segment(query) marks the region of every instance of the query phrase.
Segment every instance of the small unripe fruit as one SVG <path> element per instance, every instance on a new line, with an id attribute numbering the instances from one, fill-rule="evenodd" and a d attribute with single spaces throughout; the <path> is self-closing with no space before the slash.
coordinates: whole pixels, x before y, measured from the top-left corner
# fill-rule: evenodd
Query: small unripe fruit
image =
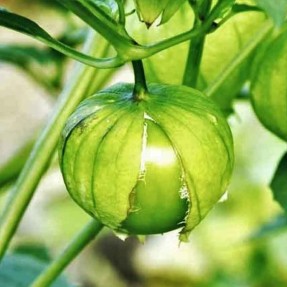
<path id="1" fill-rule="evenodd" d="M 181 240 L 186 239 L 186 235 L 201 221 L 226 190 L 230 178 L 233 165 L 233 144 L 229 127 L 220 111 L 212 101 L 196 90 L 187 87 L 152 84 L 148 86 L 148 91 L 141 100 L 134 99 L 132 84 L 120 84 L 105 90 L 84 101 L 69 119 L 63 132 L 59 153 L 61 166 L 66 186 L 73 199 L 86 211 L 105 225 L 117 231 L 129 234 L 150 234 L 163 233 L 181 227 Z"/>

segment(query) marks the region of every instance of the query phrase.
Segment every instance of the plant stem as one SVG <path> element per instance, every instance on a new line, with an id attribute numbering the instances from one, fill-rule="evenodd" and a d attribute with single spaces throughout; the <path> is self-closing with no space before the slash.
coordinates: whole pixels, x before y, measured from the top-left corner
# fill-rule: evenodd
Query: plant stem
<path id="1" fill-rule="evenodd" d="M 203 33 L 194 39 L 190 40 L 190 44 L 188 54 L 183 80 L 183 85 L 189 86 L 195 88 L 196 88 L 199 74 L 200 70 L 200 66 L 202 57 L 206 34 L 204 31 Z M 194 26 L 197 30 L 203 25 L 209 12 L 211 5 L 211 0 L 206 0 L 202 2 L 199 7 L 197 3 L 190 2 L 191 8 L 192 6 L 194 11 L 195 17 Z"/>
<path id="2" fill-rule="evenodd" d="M 85 246 L 93 240 L 95 236 L 99 233 L 103 226 L 99 221 L 93 219 L 79 232 L 55 261 L 51 263 L 51 265 L 45 270 L 40 275 L 32 284 L 31 287 L 38 287 L 49 286 L 61 273 L 76 256 L 82 251 Z"/>
<path id="3" fill-rule="evenodd" d="M 205 39 L 205 34 L 204 36 L 200 36 L 190 41 L 189 51 L 188 54 L 188 58 L 186 64 L 183 81 L 183 85 L 189 86 L 195 88 L 196 88 L 197 84 L 197 81 L 200 69 L 200 66 L 203 50 Z"/>
<path id="4" fill-rule="evenodd" d="M 136 101 L 140 101 L 143 100 L 148 89 L 147 88 L 147 87 L 144 70 L 142 61 L 140 60 L 136 60 L 138 61 L 132 61 L 132 63 L 135 79 L 135 84 L 134 89 L 133 96 Z"/>
<path id="5" fill-rule="evenodd" d="M 205 91 L 205 95 L 206 94 L 211 97 L 218 91 L 221 86 L 228 78 L 234 71 L 255 49 L 266 37 L 272 30 L 273 29 L 273 25 L 271 21 L 267 20 L 265 24 L 264 23 L 262 27 L 240 51 L 235 56 L 227 65 L 222 71 L 216 79 L 209 85 Z"/>
<path id="6" fill-rule="evenodd" d="M 89 88 L 90 82 L 93 80 L 96 70 L 77 63 L 69 80 L 66 87 L 59 98 L 55 109 L 43 131 L 38 138 L 34 147 L 10 195 L 0 222 L 0 259 L 3 257 L 25 211 L 43 174 L 47 169 L 58 142 L 59 137 L 66 120 L 84 96 Z M 89 35 L 85 50 L 94 51 L 97 37 Z"/>
<path id="7" fill-rule="evenodd" d="M 94 29 L 104 36 L 114 47 L 118 54 L 111 58 L 96 58 L 80 52 L 56 40 L 38 25 L 32 21 L 22 16 L 14 14 L 5 10 L 0 10 L 0 25 L 25 34 L 38 40 L 69 57 L 88 65 L 99 68 L 114 68 L 120 66 L 129 61 L 138 60 L 149 57 L 161 51 L 201 35 L 209 32 L 214 21 L 225 2 L 217 4 L 204 23 L 199 29 L 194 29 L 154 44 L 144 46 L 135 44 L 129 36 L 123 26 L 113 22 L 112 19 L 105 19 L 108 17 L 102 11 L 87 1 L 78 1 L 66 0 L 60 2 L 63 4 L 82 19 Z M 14 17 L 26 24 L 27 27 L 20 25 L 13 20 Z M 34 29 L 27 29 L 32 26 Z"/>
<path id="8" fill-rule="evenodd" d="M 119 16 L 119 22 L 124 28 L 125 24 L 125 17 L 126 17 L 125 13 L 124 4 L 122 0 L 116 0 L 117 6 L 118 4 Z"/>

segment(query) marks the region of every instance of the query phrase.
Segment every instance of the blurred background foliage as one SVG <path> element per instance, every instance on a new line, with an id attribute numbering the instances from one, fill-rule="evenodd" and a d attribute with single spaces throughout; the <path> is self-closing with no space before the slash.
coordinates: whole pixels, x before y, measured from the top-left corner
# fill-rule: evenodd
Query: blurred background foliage
<path id="1" fill-rule="evenodd" d="M 69 267 L 65 273 L 72 285 L 62 279 L 53 286 L 78 286 L 120 287 L 124 286 L 165 287 L 185 286 L 212 287 L 279 287 L 287 286 L 287 220 L 282 209 L 274 199 L 269 185 L 280 159 L 286 150 L 286 144 L 261 126 L 256 118 L 246 95 L 234 101 L 233 105 L 234 113 L 228 118 L 234 135 L 236 163 L 232 181 L 227 193 L 227 200 L 217 204 L 210 214 L 191 234 L 190 243 L 178 245 L 177 233 L 173 232 L 163 235 L 148 237 L 143 245 L 137 238 L 129 238 L 123 241 L 106 228 L 101 234 Z M 0 167 L 0 209 L 2 206 L 11 185 L 17 176 L 39 130 L 52 109 L 56 98 L 69 74 L 72 62 L 56 52 L 22 35 L 0 28 Z M 56 156 L 42 181 L 13 241 L 12 252 L 5 260 L 0 272 L 1 284 L 6 280 L 6 286 L 29 286 L 24 282 L 12 283 L 7 279 L 16 275 L 5 273 L 3 266 L 18 262 L 20 257 L 25 264 L 34 257 L 35 274 L 39 273 L 43 264 L 58 254 L 78 230 L 88 221 L 89 217 L 71 200 L 66 191 L 57 164 Z M 87 30 L 83 23 L 77 19 L 54 1 L 44 0 L 23 1 L 17 0 L 0 0 L 0 4 L 20 14 L 31 18 L 62 41 L 72 46 L 80 46 Z M 109 72 L 103 77 L 102 86 L 121 81 L 133 82 L 132 73 L 128 64 L 116 73 Z"/>

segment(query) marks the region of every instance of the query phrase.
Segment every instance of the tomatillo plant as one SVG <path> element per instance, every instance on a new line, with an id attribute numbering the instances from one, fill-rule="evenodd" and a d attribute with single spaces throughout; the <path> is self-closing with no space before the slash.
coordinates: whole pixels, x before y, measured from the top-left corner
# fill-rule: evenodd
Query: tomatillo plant
<path id="1" fill-rule="evenodd" d="M 30 286 L 49 286 L 70 262 L 99 232 L 103 226 L 128 235 L 144 235 L 164 233 L 178 228 L 180 241 L 187 241 L 189 233 L 198 225 L 224 194 L 230 181 L 234 162 L 233 141 L 230 129 L 225 117 L 231 113 L 234 100 L 251 86 L 253 107 L 262 123 L 286 141 L 286 46 L 286 6 L 264 0 L 256 2 L 240 0 L 180 0 L 176 1 L 126 0 L 63 0 L 58 2 L 68 11 L 80 18 L 90 31 L 86 36 L 84 48 L 80 51 L 59 38 L 54 37 L 31 19 L 0 8 L 0 25 L 32 37 L 64 55 L 79 61 L 59 97 L 53 113 L 35 144 L 23 168 L 18 156 L 14 157 L 4 170 L 0 168 L 0 184 L 1 174 L 10 179 L 21 172 L 11 191 L 0 221 L 0 258 L 4 256 L 35 191 L 58 147 L 60 166 L 67 189 L 73 199 L 93 218 L 70 243 L 67 248 Z M 125 64 L 132 64 L 135 78 L 134 83 L 120 83 L 101 89 L 115 69 Z M 286 166 L 284 156 L 275 175 L 276 189 Z M 13 62 L 18 63 L 4 46 L 0 50 L 0 59 L 13 58 Z M 23 54 L 20 61 L 28 61 Z M 276 39 L 268 47 L 270 39 Z M 256 52 L 260 55 L 253 61 Z M 251 77 L 249 70 L 255 71 Z"/>

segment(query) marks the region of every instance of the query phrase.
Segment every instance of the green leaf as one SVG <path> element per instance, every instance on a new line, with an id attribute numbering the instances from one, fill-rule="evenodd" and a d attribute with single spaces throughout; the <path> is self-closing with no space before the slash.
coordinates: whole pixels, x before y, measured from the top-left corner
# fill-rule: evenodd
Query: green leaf
<path id="1" fill-rule="evenodd" d="M 36 48 L 32 46 L 23 46 L 11 44 L 12 45 L 0 45 L 0 62 L 2 61 L 16 66 L 22 69 L 31 76 L 31 78 L 44 87 L 48 89 L 50 95 L 55 93 L 55 92 L 60 86 L 62 68 L 61 66 L 65 58 L 63 55 L 48 48 L 49 49 Z"/>
<path id="2" fill-rule="evenodd" d="M 50 96 L 57 96 L 60 88 L 61 88 L 64 69 L 64 65 L 67 59 L 65 55 L 48 47 L 37 47 L 18 43 L 16 44 L 0 44 L 0 62 L 3 61 L 22 69 L 26 73 L 38 84 L 39 84 L 48 90 Z M 58 41 L 75 48 L 78 45 L 83 43 L 88 34 L 88 29 L 85 27 L 78 28 L 74 26 L 68 26 L 60 36 L 59 34 Z"/>
<path id="3" fill-rule="evenodd" d="M 52 257 L 51 259 L 48 249 L 44 246 L 40 244 L 37 242 L 33 242 L 25 243 L 25 242 L 18 245 L 14 248 L 13 249 L 13 254 L 15 255 L 19 255 L 32 257 L 38 260 L 44 261 L 47 262 L 51 261 Z"/>
<path id="4" fill-rule="evenodd" d="M 281 205 L 283 209 L 287 212 L 287 152 L 282 158 L 280 161 L 276 171 L 271 182 L 270 186 L 273 192 L 274 197 L 277 202 Z"/>
<path id="5" fill-rule="evenodd" d="M 7 45 L 0 45 L 0 61 L 3 61 L 15 64 L 19 66 L 24 67 L 30 63 L 31 62 L 36 62 L 39 64 L 48 64 L 52 59 L 53 61 L 52 56 L 49 52 L 49 51 L 33 47 L 33 46 L 8 45 Z"/>
<path id="6" fill-rule="evenodd" d="M 118 62 L 118 58 L 98 59 L 91 57 L 76 50 L 62 43 L 55 39 L 37 24 L 29 19 L 24 17 L 8 11 L 0 7 L 0 25 L 5 27 L 33 37 L 67 56 L 89 65 L 101 68 L 109 68 L 119 66 L 121 63 Z"/>
<path id="7" fill-rule="evenodd" d="M 5 257 L 1 263 L 0 274 L 0 279 L 1 285 L 3 282 L 5 286 L 10 287 L 24 287 L 31 286 L 31 284 L 36 278 L 47 266 L 47 264 L 41 261 L 26 255 L 15 254 L 13 255 L 9 255 Z M 50 286 L 54 287 L 72 287 L 73 285 L 69 283 L 62 277 L 58 278 L 53 285 Z"/>
<path id="8" fill-rule="evenodd" d="M 252 240 L 261 239 L 267 236 L 270 236 L 277 232 L 281 232 L 287 229 L 287 217 L 283 215 L 281 215 L 277 217 L 266 223 L 261 226 L 251 234 L 248 236 L 247 240 Z"/>
<path id="9" fill-rule="evenodd" d="M 35 23 L 27 18 L 24 17 L 10 12 L 4 8 L 0 8 L 0 25 L 11 29 L 25 34 L 40 38 L 40 39 L 53 40 L 51 36 L 39 26 Z"/>
<path id="10" fill-rule="evenodd" d="M 73 27 L 68 27 L 58 38 L 59 41 L 62 42 L 67 45 L 74 47 L 80 44 L 83 44 L 88 35 L 88 31 L 87 27 L 83 27 L 75 29 L 75 27 L 71 26 Z"/>
<path id="11" fill-rule="evenodd" d="M 281 26 L 284 22 L 285 19 L 287 15 L 287 1 L 285 0 L 256 0 L 257 3 L 259 7 L 261 7 L 266 12 L 268 16 L 272 18 L 274 22 L 277 26 Z"/>

